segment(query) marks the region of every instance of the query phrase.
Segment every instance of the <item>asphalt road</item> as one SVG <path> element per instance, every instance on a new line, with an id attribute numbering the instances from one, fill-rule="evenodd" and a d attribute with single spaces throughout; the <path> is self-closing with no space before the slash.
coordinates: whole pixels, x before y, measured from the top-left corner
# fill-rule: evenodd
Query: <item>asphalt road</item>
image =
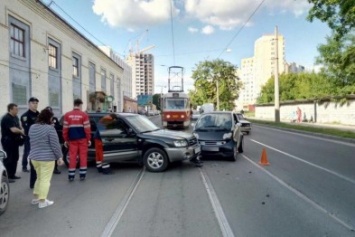
<path id="1" fill-rule="evenodd" d="M 246 135 L 244 151 L 236 162 L 222 161 L 217 158 L 205 161 L 203 168 L 196 168 L 188 162 L 173 164 L 165 173 L 149 173 L 135 164 L 113 164 L 114 175 L 105 176 L 97 173 L 94 167 L 89 168 L 87 181 L 68 183 L 65 169 L 61 167 L 63 173 L 53 177 L 49 198 L 55 201 L 54 205 L 43 210 L 29 204 L 32 197 L 28 184 L 29 174 L 19 172 L 23 179 L 11 184 L 11 199 L 7 212 L 0 217 L 0 236 L 37 236 L 199 236 L 245 236 L 249 237 L 320 236 L 355 236 L 355 190 L 355 145 L 353 144 L 258 126 L 253 126 L 252 135 Z M 266 150 L 270 166 L 262 166 L 258 165 L 263 147 Z M 157 116 L 150 119 L 159 125 L 161 120 Z"/>

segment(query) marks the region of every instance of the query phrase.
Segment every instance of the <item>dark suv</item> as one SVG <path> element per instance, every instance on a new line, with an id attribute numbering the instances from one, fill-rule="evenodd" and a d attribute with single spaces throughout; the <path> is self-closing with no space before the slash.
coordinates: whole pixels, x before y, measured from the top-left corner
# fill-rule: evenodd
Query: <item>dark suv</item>
<path id="1" fill-rule="evenodd" d="M 136 161 L 145 165 L 148 171 L 155 172 L 160 172 L 165 170 L 170 162 L 186 160 L 196 157 L 200 152 L 200 147 L 195 136 L 189 133 L 165 130 L 159 128 L 146 117 L 138 114 L 124 113 L 116 113 L 118 120 L 114 124 L 106 127 L 100 132 L 103 143 L 104 157 L 104 162 Z M 95 133 L 100 119 L 109 113 L 88 113 L 90 119 L 92 134 L 92 138 Z M 95 161 L 95 147 L 93 137 L 92 144 L 89 148 L 88 155 L 88 161 Z M 64 149 L 64 160 L 68 163 L 68 157 L 66 149 Z M 59 127 L 58 132 L 61 137 L 61 130 Z M 64 121 L 62 117 L 60 124 Z"/>

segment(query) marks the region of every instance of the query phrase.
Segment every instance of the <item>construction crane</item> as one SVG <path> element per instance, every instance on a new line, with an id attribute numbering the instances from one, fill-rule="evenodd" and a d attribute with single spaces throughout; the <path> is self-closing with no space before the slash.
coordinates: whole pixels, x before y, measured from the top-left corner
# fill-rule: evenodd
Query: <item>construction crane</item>
<path id="1" fill-rule="evenodd" d="M 140 49 L 140 43 L 143 39 L 144 37 L 148 35 L 149 30 L 147 28 L 140 36 L 136 41 L 135 48 L 130 44 L 130 48 L 129 50 L 130 56 L 133 56 L 141 54 L 153 48 L 155 48 L 155 45 L 153 45 L 146 47 L 141 50 Z"/>

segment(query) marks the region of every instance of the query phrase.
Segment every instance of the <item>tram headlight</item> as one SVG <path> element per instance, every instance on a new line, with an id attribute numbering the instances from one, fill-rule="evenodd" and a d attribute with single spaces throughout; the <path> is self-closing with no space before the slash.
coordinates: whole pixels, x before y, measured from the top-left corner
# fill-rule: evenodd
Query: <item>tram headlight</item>
<path id="1" fill-rule="evenodd" d="M 167 117 L 165 118 L 168 118 L 169 120 L 170 116 L 169 114 L 165 116 Z"/>
<path id="2" fill-rule="evenodd" d="M 185 115 L 181 115 L 181 118 L 185 118 Z"/>

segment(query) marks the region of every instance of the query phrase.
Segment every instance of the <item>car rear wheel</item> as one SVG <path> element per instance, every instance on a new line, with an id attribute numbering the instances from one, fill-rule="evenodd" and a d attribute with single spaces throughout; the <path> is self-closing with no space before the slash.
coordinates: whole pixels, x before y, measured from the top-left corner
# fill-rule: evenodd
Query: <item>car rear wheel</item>
<path id="1" fill-rule="evenodd" d="M 165 170 L 168 166 L 168 164 L 169 162 L 166 154 L 162 149 L 158 148 L 151 148 L 145 152 L 143 159 L 144 164 L 149 172 L 161 172 Z"/>
<path id="2" fill-rule="evenodd" d="M 10 193 L 9 183 L 8 181 L 8 177 L 4 175 L 3 175 L 1 180 L 0 193 L 0 215 L 2 215 L 6 210 L 8 205 Z"/>
<path id="3" fill-rule="evenodd" d="M 230 161 L 236 161 L 237 159 L 238 152 L 238 148 L 235 146 L 233 149 L 233 155 L 230 159 Z"/>

